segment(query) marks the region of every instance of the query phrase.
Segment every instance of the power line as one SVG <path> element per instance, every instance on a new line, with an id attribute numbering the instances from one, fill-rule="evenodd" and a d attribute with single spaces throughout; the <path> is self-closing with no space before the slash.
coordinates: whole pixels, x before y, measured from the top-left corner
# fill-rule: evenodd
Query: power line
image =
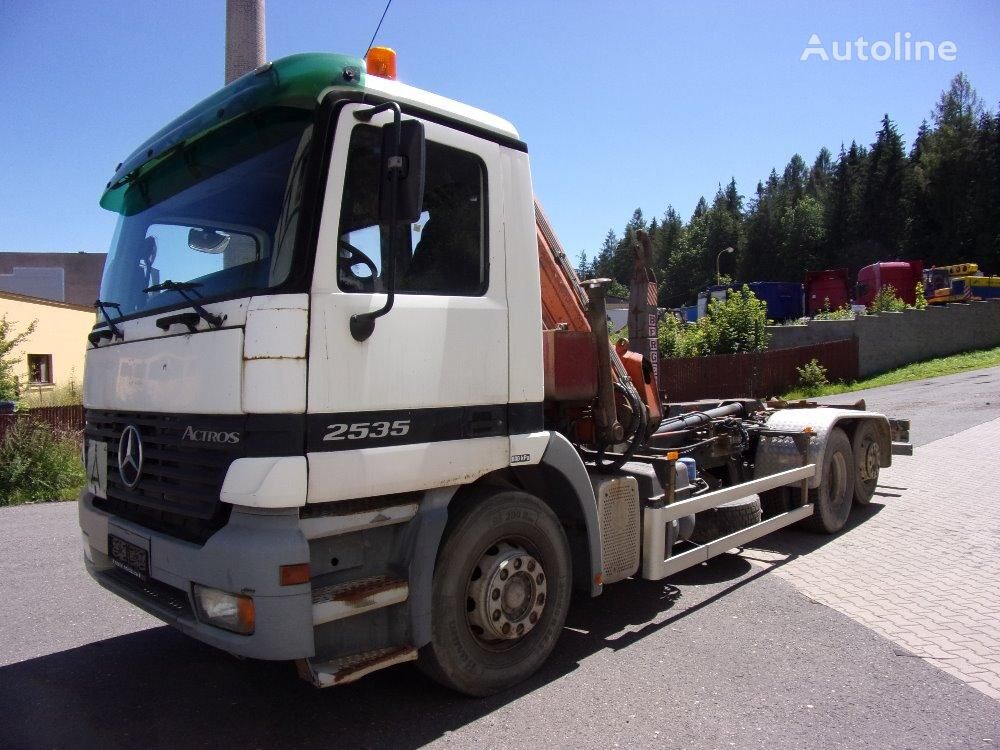
<path id="1" fill-rule="evenodd" d="M 392 0 L 388 0 L 384 10 L 363 57 L 366 58 L 368 53 L 373 45 L 376 37 L 386 16 L 388 10 L 391 4 Z"/>

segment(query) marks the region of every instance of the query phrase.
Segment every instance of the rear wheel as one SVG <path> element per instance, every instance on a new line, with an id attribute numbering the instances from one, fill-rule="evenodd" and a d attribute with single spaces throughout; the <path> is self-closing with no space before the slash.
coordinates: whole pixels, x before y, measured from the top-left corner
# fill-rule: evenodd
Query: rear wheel
<path id="1" fill-rule="evenodd" d="M 879 476 L 880 466 L 880 451 L 876 426 L 871 420 L 864 420 L 856 427 L 852 441 L 852 446 L 855 469 L 854 502 L 860 505 L 867 505 L 871 500 L 876 488 Z"/>
<path id="2" fill-rule="evenodd" d="M 475 696 L 490 695 L 524 680 L 539 668 L 553 650 L 564 622 L 569 603 L 572 569 L 568 543 L 560 523 L 551 509 L 535 496 L 516 491 L 497 491 L 481 499 L 472 499 L 449 524 L 433 575 L 432 641 L 421 650 L 418 666 L 430 678 L 459 692 Z"/>
<path id="3" fill-rule="evenodd" d="M 809 492 L 810 500 L 814 507 L 813 515 L 802 521 L 805 527 L 816 532 L 832 534 L 842 529 L 848 518 L 854 497 L 854 484 L 856 471 L 851 443 L 842 429 L 834 427 L 829 436 L 823 458 L 821 486 Z"/>

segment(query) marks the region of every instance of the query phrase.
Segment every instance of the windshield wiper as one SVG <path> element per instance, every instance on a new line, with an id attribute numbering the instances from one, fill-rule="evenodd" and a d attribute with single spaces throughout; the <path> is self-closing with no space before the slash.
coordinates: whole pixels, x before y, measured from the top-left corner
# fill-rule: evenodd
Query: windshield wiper
<path id="1" fill-rule="evenodd" d="M 203 285 L 199 283 L 187 282 L 175 282 L 171 280 L 167 280 L 141 290 L 145 292 L 175 291 L 188 298 L 183 292 L 196 290 Z"/>
<path id="2" fill-rule="evenodd" d="M 144 292 L 172 291 L 178 293 L 188 301 L 198 316 L 215 328 L 221 328 L 226 316 L 219 316 L 207 311 L 191 296 L 186 292 L 193 291 L 197 294 L 197 288 L 202 287 L 200 283 L 184 282 L 175 282 L 168 279 L 158 284 L 145 288 Z"/>
<path id="3" fill-rule="evenodd" d="M 114 337 L 123 340 L 124 336 L 123 332 L 114 322 L 108 312 L 108 308 L 114 308 L 118 312 L 117 320 L 122 317 L 120 306 L 118 303 L 110 301 L 104 301 L 97 299 L 94 304 L 95 309 L 99 309 L 108 325 L 109 331 L 95 331 L 88 335 L 88 340 L 96 346 L 101 339 Z"/>

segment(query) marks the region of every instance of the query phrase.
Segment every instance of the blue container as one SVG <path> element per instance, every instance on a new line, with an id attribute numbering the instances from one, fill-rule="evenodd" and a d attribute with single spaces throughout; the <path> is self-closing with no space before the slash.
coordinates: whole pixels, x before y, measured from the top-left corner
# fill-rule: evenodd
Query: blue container
<path id="1" fill-rule="evenodd" d="M 803 285 L 796 282 L 751 282 L 748 286 L 751 291 L 766 304 L 768 319 L 779 321 L 801 318 L 804 314 L 803 301 Z"/>
<path id="2" fill-rule="evenodd" d="M 698 309 L 697 305 L 692 305 L 688 306 L 683 306 L 679 308 L 679 310 L 685 322 L 692 323 L 697 322 L 697 315 Z"/>

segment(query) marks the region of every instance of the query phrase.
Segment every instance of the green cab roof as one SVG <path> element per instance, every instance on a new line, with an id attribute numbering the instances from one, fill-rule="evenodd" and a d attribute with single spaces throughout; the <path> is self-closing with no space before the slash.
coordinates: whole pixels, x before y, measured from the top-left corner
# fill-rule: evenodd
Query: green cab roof
<path id="1" fill-rule="evenodd" d="M 149 171 L 179 148 L 236 119 L 261 108 L 274 106 L 313 109 L 318 105 L 319 93 L 331 86 L 364 88 L 365 83 L 364 62 L 359 58 L 331 53 L 309 53 L 289 56 L 264 65 L 234 81 L 189 109 L 149 138 L 118 166 L 100 201 L 101 207 L 117 212 L 123 211 L 125 193 L 130 183 Z"/>

